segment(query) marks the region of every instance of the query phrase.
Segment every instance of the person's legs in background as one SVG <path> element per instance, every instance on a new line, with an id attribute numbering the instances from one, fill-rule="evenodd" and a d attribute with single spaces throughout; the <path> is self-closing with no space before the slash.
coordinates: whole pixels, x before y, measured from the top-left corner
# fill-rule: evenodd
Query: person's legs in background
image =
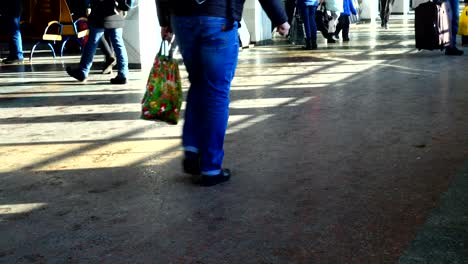
<path id="1" fill-rule="evenodd" d="M 311 50 L 317 49 L 317 27 L 315 19 L 316 6 L 306 6 L 302 7 L 302 15 L 304 22 L 304 26 L 306 38 L 306 44 L 304 48 L 304 49 Z"/>
<path id="2" fill-rule="evenodd" d="M 123 39 L 123 28 L 117 28 L 113 29 L 105 29 L 109 34 L 110 40 L 116 56 L 118 73 L 116 77 L 110 80 L 112 84 L 123 84 L 127 83 L 128 73 L 129 73 L 128 62 L 128 57 L 125 45 Z"/>
<path id="3" fill-rule="evenodd" d="M 379 13 L 381 21 L 381 27 L 384 28 L 386 24 L 385 19 L 386 8 L 388 0 L 379 0 Z"/>
<path id="4" fill-rule="evenodd" d="M 457 38 L 458 27 L 459 19 L 459 12 L 460 14 L 459 7 L 459 0 L 449 0 L 449 3 L 452 11 L 451 30 L 451 41 L 450 46 L 446 48 L 445 53 L 447 55 L 463 55 L 464 53 L 463 51 L 456 48 Z"/>
<path id="5" fill-rule="evenodd" d="M 6 59 L 1 62 L 8 64 L 22 62 L 23 60 L 22 38 L 20 30 L 20 17 L 9 17 L 7 14 L 6 20 L 8 33 L 10 38 L 9 43 L 9 54 Z"/>
<path id="6" fill-rule="evenodd" d="M 337 39 L 339 39 L 339 34 L 342 30 L 343 28 L 343 24 L 342 20 L 343 14 L 341 14 L 338 20 L 338 21 L 335 32 L 334 33 L 334 37 Z"/>
<path id="7" fill-rule="evenodd" d="M 395 0 L 386 0 L 385 6 L 384 19 L 384 28 L 387 29 L 388 29 L 388 25 L 390 16 L 392 11 L 393 4 Z"/>
<path id="8" fill-rule="evenodd" d="M 104 74 L 110 74 L 112 73 L 112 69 L 116 64 L 116 60 L 113 49 L 111 43 L 108 31 L 104 31 L 104 35 L 100 40 L 99 44 L 99 48 L 100 48 L 105 57 L 105 62 L 101 72 Z"/>
<path id="9" fill-rule="evenodd" d="M 86 80 L 90 70 L 93 63 L 93 59 L 99 42 L 104 33 L 104 28 L 99 28 L 89 27 L 89 37 L 87 42 L 83 50 L 80 61 L 79 68 L 75 69 L 68 67 L 66 69 L 67 73 L 72 77 L 82 82 Z"/>
<path id="10" fill-rule="evenodd" d="M 387 29 L 388 29 L 388 24 L 390 15 L 394 0 L 380 0 L 379 3 L 380 3 L 379 7 L 380 9 L 381 27 Z"/>
<path id="11" fill-rule="evenodd" d="M 336 37 L 339 33 L 338 28 L 342 30 L 342 38 L 344 42 L 350 41 L 349 40 L 349 32 L 350 24 L 349 15 L 347 15 L 341 14 L 338 20 L 339 20 L 338 23 L 337 28 L 338 34 L 336 31 L 335 33 Z"/>

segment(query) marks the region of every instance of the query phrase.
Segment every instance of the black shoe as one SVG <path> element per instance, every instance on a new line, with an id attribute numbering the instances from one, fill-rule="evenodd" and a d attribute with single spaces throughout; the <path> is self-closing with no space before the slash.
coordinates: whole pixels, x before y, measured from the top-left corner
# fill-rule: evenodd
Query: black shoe
<path id="1" fill-rule="evenodd" d="M 116 59 L 112 57 L 108 60 L 106 59 L 104 66 L 102 70 L 102 74 L 110 74 L 112 73 L 112 69 L 116 64 Z"/>
<path id="2" fill-rule="evenodd" d="M 345 42 L 349 42 L 351 40 L 348 38 L 343 38 L 343 40 L 341 41 Z"/>
<path id="3" fill-rule="evenodd" d="M 73 69 L 70 67 L 66 67 L 66 71 L 69 75 L 70 76 L 81 82 L 86 82 L 87 79 L 82 72 L 78 69 Z"/>
<path id="4" fill-rule="evenodd" d="M 23 63 L 23 60 L 25 59 L 13 58 L 8 58 L 8 57 L 2 60 L 3 65 L 4 64 L 12 64 Z"/>
<path id="5" fill-rule="evenodd" d="M 464 51 L 460 50 L 455 47 L 447 47 L 445 50 L 445 55 L 454 56 L 460 56 L 464 54 Z"/>
<path id="6" fill-rule="evenodd" d="M 183 161 L 183 169 L 185 173 L 194 175 L 198 175 L 201 173 L 199 159 L 191 159 L 185 158 Z"/>
<path id="7" fill-rule="evenodd" d="M 229 169 L 222 169 L 220 173 L 220 174 L 213 176 L 201 175 L 197 177 L 194 178 L 194 183 L 199 185 L 206 186 L 206 187 L 216 185 L 225 182 L 229 180 L 231 176 L 231 173 Z"/>
<path id="8" fill-rule="evenodd" d="M 331 37 L 327 38 L 327 43 L 336 43 L 336 40 Z"/>
<path id="9" fill-rule="evenodd" d="M 117 77 L 111 79 L 110 82 L 112 84 L 126 84 L 127 82 L 127 78 L 123 77 L 122 77 L 118 75 Z"/>

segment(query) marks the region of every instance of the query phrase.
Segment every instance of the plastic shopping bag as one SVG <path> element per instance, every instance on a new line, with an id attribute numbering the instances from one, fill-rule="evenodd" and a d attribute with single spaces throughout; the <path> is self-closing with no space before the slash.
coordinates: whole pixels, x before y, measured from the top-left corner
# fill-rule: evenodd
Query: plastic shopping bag
<path id="1" fill-rule="evenodd" d="M 167 55 L 164 54 L 167 49 L 163 40 L 160 50 L 156 56 L 154 63 L 149 75 L 146 87 L 146 90 L 141 103 L 142 109 L 141 114 L 141 118 L 145 120 L 163 121 L 172 124 L 177 124 L 179 119 L 181 106 L 183 98 L 181 79 L 177 62 L 172 58 L 173 48 L 170 49 Z"/>

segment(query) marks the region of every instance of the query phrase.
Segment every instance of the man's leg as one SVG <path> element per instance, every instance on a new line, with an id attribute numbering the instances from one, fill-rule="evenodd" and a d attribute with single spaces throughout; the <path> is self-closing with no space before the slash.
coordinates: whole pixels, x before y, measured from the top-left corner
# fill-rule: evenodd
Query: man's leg
<path id="1" fill-rule="evenodd" d="M 128 57 L 125 45 L 123 39 L 123 28 L 117 28 L 115 29 L 106 29 L 106 31 L 108 31 L 111 42 L 116 56 L 117 62 L 117 64 L 118 74 L 116 78 L 126 82 L 126 80 L 128 76 L 129 71 L 128 64 Z M 115 83 L 118 84 L 124 84 L 122 83 Z"/>
<path id="2" fill-rule="evenodd" d="M 452 12 L 451 29 L 451 41 L 450 46 L 446 48 L 445 53 L 447 55 L 452 55 L 459 56 L 464 54 L 465 53 L 461 50 L 457 49 L 456 45 L 457 41 L 457 37 L 459 18 L 459 1 L 457 0 L 449 0 L 450 7 Z"/>
<path id="3" fill-rule="evenodd" d="M 94 56 L 96 52 L 97 46 L 100 40 L 104 33 L 104 29 L 102 28 L 96 28 L 90 27 L 88 40 L 83 51 L 80 61 L 80 67 L 79 69 L 85 78 L 87 77 L 91 68 L 93 61 Z"/>
<path id="4" fill-rule="evenodd" d="M 393 4 L 394 0 L 386 0 L 385 8 L 385 12 L 384 17 L 385 25 L 386 27 L 389 21 L 389 17 L 390 17 Z"/>
<path id="5" fill-rule="evenodd" d="M 204 75 L 200 57 L 200 31 L 202 30 L 196 20 L 191 18 L 173 16 L 171 19 L 172 25 L 177 41 L 178 46 L 182 56 L 185 67 L 188 73 L 188 77 L 190 82 L 190 87 L 187 94 L 186 105 L 183 128 L 182 142 L 185 154 L 184 163 L 184 172 L 192 174 L 200 174 L 200 152 L 202 132 L 201 129 L 203 109 L 205 107 L 202 101 L 203 78 L 201 77 Z"/>
<path id="6" fill-rule="evenodd" d="M 451 30 L 451 47 L 456 47 L 457 34 L 458 30 L 459 22 L 459 12 L 460 14 L 459 7 L 459 1 L 457 0 L 449 0 L 450 6 L 452 11 Z"/>
<path id="7" fill-rule="evenodd" d="M 343 41 L 349 41 L 349 33 L 350 23 L 349 16 L 342 16 L 340 17 L 343 29 L 342 30 Z"/>
<path id="8" fill-rule="evenodd" d="M 6 18 L 7 22 L 8 34 L 10 35 L 9 46 L 9 54 L 5 60 L 2 62 L 6 63 L 10 63 L 21 62 L 23 59 L 22 38 L 20 30 L 20 17 L 11 17 L 7 16 Z"/>
<path id="9" fill-rule="evenodd" d="M 381 27 L 384 27 L 385 25 L 385 12 L 386 2 L 388 1 L 384 0 L 379 0 L 379 13 L 381 21 Z"/>
<path id="10" fill-rule="evenodd" d="M 197 65 L 203 68 L 203 75 L 202 100 L 204 104 L 201 124 L 203 133 L 200 150 L 201 150 L 201 175 L 214 176 L 222 174 L 222 164 L 224 156 L 224 152 L 223 148 L 229 113 L 229 99 L 231 82 L 234 76 L 238 57 L 237 22 L 217 17 L 201 17 L 201 23 L 200 27 L 204 29 L 201 33 L 201 65 Z"/>

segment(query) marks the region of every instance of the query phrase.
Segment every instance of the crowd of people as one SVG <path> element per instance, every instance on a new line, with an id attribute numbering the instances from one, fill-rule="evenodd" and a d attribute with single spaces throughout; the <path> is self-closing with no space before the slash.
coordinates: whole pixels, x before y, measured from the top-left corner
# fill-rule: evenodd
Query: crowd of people
<path id="1" fill-rule="evenodd" d="M 349 35 L 350 23 L 350 15 L 357 15 L 356 1 L 352 0 L 285 0 L 285 6 L 287 13 L 289 23 L 293 23 L 295 14 L 294 10 L 297 9 L 301 15 L 300 17 L 304 27 L 305 43 L 303 49 L 310 50 L 314 50 L 318 48 L 317 41 L 317 31 L 320 31 L 327 42 L 327 44 L 334 43 L 340 38 L 339 33 L 342 34 L 341 38 L 344 43 L 350 41 Z M 464 51 L 457 49 L 457 35 L 459 19 L 459 4 L 458 0 L 447 0 L 451 8 L 452 12 L 450 24 L 451 30 L 451 40 L 450 45 L 445 48 L 445 55 L 463 55 Z M 389 20 L 395 0 L 379 0 L 379 13 L 381 28 L 385 29 L 389 29 Z M 324 10 L 327 12 L 329 21 L 327 25 L 323 25 Z M 463 36 L 463 40 L 467 37 Z"/>

